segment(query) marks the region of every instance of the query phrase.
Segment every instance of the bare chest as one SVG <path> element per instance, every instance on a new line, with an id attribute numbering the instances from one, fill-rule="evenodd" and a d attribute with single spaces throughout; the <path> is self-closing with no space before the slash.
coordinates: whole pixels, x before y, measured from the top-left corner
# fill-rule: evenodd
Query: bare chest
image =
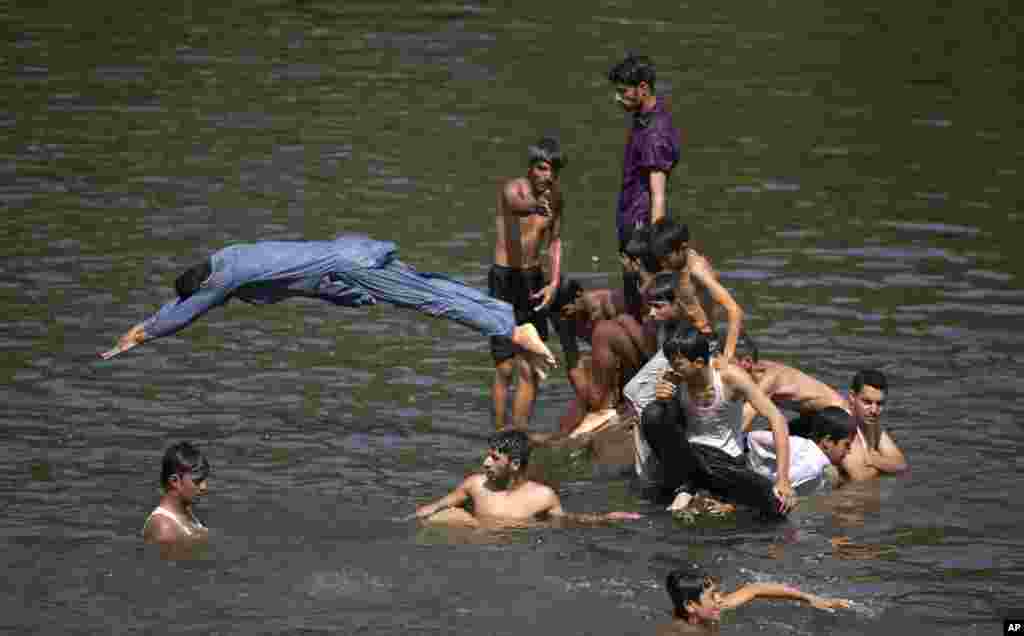
<path id="1" fill-rule="evenodd" d="M 542 512 L 541 507 L 535 499 L 527 492 L 519 490 L 495 492 L 482 487 L 474 496 L 474 513 L 479 516 L 509 519 L 532 519 Z"/>

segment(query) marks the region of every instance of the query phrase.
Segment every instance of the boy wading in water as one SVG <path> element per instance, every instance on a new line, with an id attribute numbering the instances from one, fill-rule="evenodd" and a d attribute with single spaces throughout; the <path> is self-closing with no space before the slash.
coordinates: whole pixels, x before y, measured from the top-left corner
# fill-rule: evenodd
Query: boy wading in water
<path id="1" fill-rule="evenodd" d="M 483 463 L 483 472 L 471 475 L 446 496 L 416 509 L 415 516 L 431 522 L 476 527 L 489 520 L 493 522 L 522 522 L 540 518 L 563 519 L 587 523 L 638 519 L 642 515 L 626 512 L 614 512 L 602 514 L 571 513 L 564 510 L 556 492 L 547 485 L 527 479 L 525 474 L 530 452 L 529 436 L 524 431 L 510 430 L 497 433 L 490 438 L 488 452 Z M 473 514 L 462 507 L 472 502 Z"/>
<path id="2" fill-rule="evenodd" d="M 560 280 L 561 246 L 561 227 L 564 199 L 559 186 L 559 175 L 566 162 L 557 139 L 546 137 L 529 147 L 527 176 L 512 179 L 503 184 L 498 197 L 496 215 L 496 239 L 493 264 L 488 274 L 489 295 L 513 305 L 516 325 L 532 324 L 542 339 L 546 339 L 548 331 L 547 311 L 557 294 Z M 520 430 L 526 430 L 532 412 L 541 375 L 547 371 L 536 364 L 537 358 L 525 359 L 507 339 L 491 338 L 491 349 L 496 368 L 492 391 L 496 429 L 503 430 L 507 425 Z M 518 381 L 510 419 L 506 413 L 509 388 L 516 377 Z M 546 246 L 549 259 L 549 282 L 545 283 L 541 262 L 541 252 Z"/>
<path id="3" fill-rule="evenodd" d="M 165 556 L 174 554 L 177 549 L 187 548 L 194 544 L 204 542 L 208 539 L 208 530 L 195 516 L 193 508 L 195 502 L 208 493 L 210 465 L 206 457 L 191 443 L 179 442 L 166 449 L 162 462 L 160 481 L 163 492 L 159 505 L 148 516 L 143 527 L 143 537 L 146 543 L 157 544 Z"/>

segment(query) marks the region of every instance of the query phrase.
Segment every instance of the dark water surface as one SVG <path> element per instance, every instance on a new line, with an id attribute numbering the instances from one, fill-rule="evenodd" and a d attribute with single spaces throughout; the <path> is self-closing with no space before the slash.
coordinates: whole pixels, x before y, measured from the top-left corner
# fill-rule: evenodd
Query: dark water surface
<path id="1" fill-rule="evenodd" d="M 1021 91 L 1013 4 L 861 6 L 849 3 L 592 3 L 439 4 L 309 2 L 64 4 L 42 10 L 2 4 L 0 136 L 0 327 L 3 412 L 0 484 L 4 505 L 0 630 L 18 633 L 345 634 L 645 634 L 665 620 L 669 602 L 660 585 L 668 569 L 691 560 L 721 574 L 727 585 L 773 579 L 856 601 L 854 610 L 830 614 L 784 603 L 747 606 L 726 619 L 722 633 L 819 634 L 897 633 L 995 634 L 1005 613 L 1024 615 L 1024 501 L 1020 495 L 1024 289 L 1021 282 Z M 782 527 L 745 520 L 709 529 L 678 525 L 645 500 L 628 479 L 554 453 L 538 456 L 571 511 L 626 509 L 650 513 L 645 521 L 595 529 L 535 528 L 492 533 L 447 532 L 392 520 L 448 490 L 480 460 L 489 423 L 490 360 L 485 340 L 462 327 L 394 309 L 344 310 L 308 301 L 218 310 L 186 331 L 103 363 L 95 355 L 166 299 L 175 273 L 226 243 L 262 239 L 320 239 L 351 230 L 398 241 L 405 261 L 483 286 L 492 251 L 494 191 L 500 179 L 524 173 L 524 147 L 541 133 L 557 130 L 570 154 L 565 269 L 593 285 L 618 284 L 613 217 L 626 123 L 603 76 L 628 48 L 653 55 L 685 139 L 685 160 L 673 177 L 669 208 L 687 221 L 742 305 L 764 352 L 844 388 L 857 368 L 878 366 L 892 378 L 887 425 L 910 459 L 913 473 L 808 502 Z M 175 439 L 198 440 L 214 461 L 212 492 L 199 514 L 216 532 L 208 552 L 195 562 L 162 563 L 140 545 L 139 528 L 156 501 L 159 453 Z M 561 376 L 544 386 L 533 427 L 552 430 L 571 390 Z"/>

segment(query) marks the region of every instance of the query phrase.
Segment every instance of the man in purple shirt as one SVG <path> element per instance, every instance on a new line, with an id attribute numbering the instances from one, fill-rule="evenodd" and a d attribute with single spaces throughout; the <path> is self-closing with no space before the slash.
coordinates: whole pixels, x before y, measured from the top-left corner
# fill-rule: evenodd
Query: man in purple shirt
<path id="1" fill-rule="evenodd" d="M 397 258 L 397 246 L 392 242 L 374 240 L 364 236 L 342 235 L 331 241 L 266 241 L 228 246 L 214 253 L 205 261 L 186 270 L 175 282 L 177 298 L 165 304 L 157 313 L 135 326 L 120 338 L 115 347 L 100 354 L 103 359 L 109 359 L 146 341 L 176 333 L 211 309 L 236 298 L 251 304 L 271 304 L 293 297 L 312 297 L 345 307 L 358 307 L 383 302 L 456 321 L 490 337 L 506 338 L 523 350 L 538 357 L 540 363 L 557 366 L 554 358 L 531 324 L 517 326 L 512 306 L 464 284 L 439 274 L 419 272 Z"/>
<path id="2" fill-rule="evenodd" d="M 616 221 L 621 254 L 634 229 L 654 224 L 667 215 L 667 184 L 670 173 L 680 158 L 680 136 L 672 121 L 666 100 L 655 95 L 655 67 L 647 56 L 630 56 L 614 66 L 608 74 L 608 79 L 615 86 L 616 100 L 626 112 L 632 113 L 633 118 L 626 145 L 623 167 L 623 182 L 618 201 Z M 639 294 L 639 282 L 636 273 L 623 271 L 627 308 L 639 321 L 642 303 Z"/>

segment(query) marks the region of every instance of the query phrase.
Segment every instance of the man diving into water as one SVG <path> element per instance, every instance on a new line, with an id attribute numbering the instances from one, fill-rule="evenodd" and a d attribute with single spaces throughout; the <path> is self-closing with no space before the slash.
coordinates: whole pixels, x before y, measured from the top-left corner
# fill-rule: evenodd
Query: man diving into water
<path id="1" fill-rule="evenodd" d="M 453 320 L 476 330 L 485 336 L 505 338 L 549 366 L 558 366 L 555 359 L 530 323 L 516 327 L 512 306 L 464 284 L 435 273 L 419 272 L 397 258 L 397 244 L 356 235 L 342 235 L 331 241 L 267 241 L 229 246 L 214 253 L 205 261 L 186 270 L 175 282 L 177 298 L 164 305 L 157 313 L 136 325 L 120 338 L 116 346 L 99 355 L 106 360 L 147 341 L 176 333 L 211 309 L 236 298 L 252 304 L 271 304 L 293 297 L 312 297 L 346 307 L 359 307 L 382 302 Z"/>

